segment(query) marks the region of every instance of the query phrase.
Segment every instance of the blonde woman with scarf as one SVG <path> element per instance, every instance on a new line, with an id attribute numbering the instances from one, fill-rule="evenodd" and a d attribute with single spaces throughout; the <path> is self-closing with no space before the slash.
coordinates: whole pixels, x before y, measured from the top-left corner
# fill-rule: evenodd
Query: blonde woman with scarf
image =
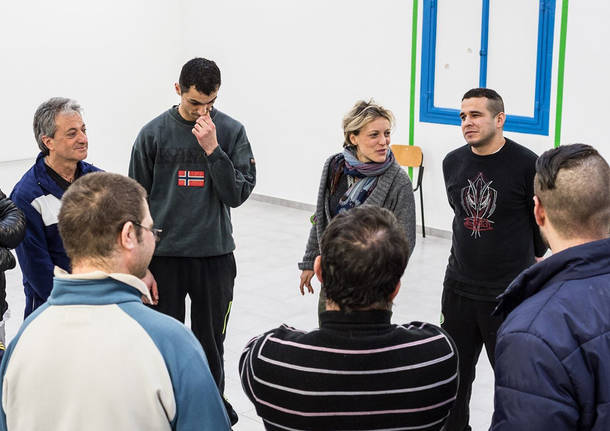
<path id="1" fill-rule="evenodd" d="M 303 260 L 298 265 L 302 272 L 300 278 L 300 290 L 303 295 L 306 288 L 310 293 L 314 292 L 311 282 L 314 274 L 313 268 L 315 259 L 320 253 L 319 243 L 323 233 L 332 218 L 337 214 L 363 204 L 379 206 L 391 210 L 404 228 L 408 240 L 410 255 L 415 245 L 415 207 L 412 184 L 406 172 L 398 165 L 390 149 L 391 131 L 394 121 L 393 113 L 370 100 L 357 102 L 343 120 L 344 135 L 343 152 L 330 156 L 325 162 L 319 188 L 316 212 L 312 219 L 312 225 Z M 326 309 L 326 298 L 322 286 L 318 309 L 319 313 Z"/>

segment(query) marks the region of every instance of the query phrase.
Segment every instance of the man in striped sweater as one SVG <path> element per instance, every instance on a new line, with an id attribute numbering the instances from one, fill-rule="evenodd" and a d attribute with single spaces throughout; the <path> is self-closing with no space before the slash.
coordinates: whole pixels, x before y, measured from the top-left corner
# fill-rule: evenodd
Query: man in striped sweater
<path id="1" fill-rule="evenodd" d="M 421 322 L 399 325 L 390 323 L 392 301 L 400 289 L 400 279 L 408 262 L 409 250 L 405 235 L 390 211 L 377 207 L 363 205 L 335 217 L 326 230 L 321 241 L 321 255 L 316 258 L 313 270 L 324 285 L 328 298 L 325 312 L 320 315 L 321 327 L 311 332 L 305 332 L 283 325 L 251 340 L 242 355 L 240 365 L 242 386 L 269 430 L 440 430 L 455 400 L 458 382 L 458 361 L 455 345 L 448 335 L 436 326 Z"/>

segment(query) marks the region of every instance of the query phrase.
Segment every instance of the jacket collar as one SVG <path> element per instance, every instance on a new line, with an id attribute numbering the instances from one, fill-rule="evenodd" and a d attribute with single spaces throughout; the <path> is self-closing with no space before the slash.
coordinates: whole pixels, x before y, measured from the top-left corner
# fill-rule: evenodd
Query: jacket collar
<path id="1" fill-rule="evenodd" d="M 570 280 L 585 279 L 610 272 L 610 238 L 571 247 L 551 256 L 525 270 L 514 279 L 502 295 L 498 297 L 500 302 L 493 314 L 507 316 L 511 311 L 528 298 L 536 294 L 550 284 Z"/>
<path id="2" fill-rule="evenodd" d="M 58 267 L 55 266 L 53 288 L 48 302 L 53 305 L 84 304 L 93 304 L 97 305 L 135 301 L 141 302 L 141 296 L 145 296 L 152 303 L 150 294 L 144 282 L 131 274 L 115 273 L 108 274 L 102 271 L 96 271 L 85 274 L 70 274 Z"/>
<path id="3" fill-rule="evenodd" d="M 44 159 L 45 157 L 42 152 L 38 154 L 34 168 L 34 172 L 36 180 L 42 189 L 60 199 L 63 195 L 63 191 L 47 173 Z"/>
<path id="4" fill-rule="evenodd" d="M 370 310 L 366 311 L 354 311 L 350 312 L 338 311 L 326 311 L 320 314 L 320 328 L 345 330 L 348 329 L 365 329 L 375 327 L 386 327 L 390 326 L 392 312 L 388 310 Z"/>
<path id="5" fill-rule="evenodd" d="M 63 191 L 48 174 L 46 168 L 44 158 L 46 157 L 40 152 L 37 157 L 34 167 L 34 174 L 37 181 L 41 188 L 50 193 L 59 199 L 63 196 Z M 98 170 L 91 165 L 82 161 L 77 161 L 77 171 L 80 171 L 81 175 Z"/>

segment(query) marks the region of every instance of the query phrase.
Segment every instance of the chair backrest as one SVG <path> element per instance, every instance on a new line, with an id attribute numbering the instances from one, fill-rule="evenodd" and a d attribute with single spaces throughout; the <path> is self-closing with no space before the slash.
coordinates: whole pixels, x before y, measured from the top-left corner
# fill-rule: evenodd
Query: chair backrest
<path id="1" fill-rule="evenodd" d="M 423 160 L 423 155 L 421 147 L 413 145 L 391 145 L 391 149 L 395 157 L 398 164 L 402 166 L 411 167 L 418 167 L 422 166 Z"/>

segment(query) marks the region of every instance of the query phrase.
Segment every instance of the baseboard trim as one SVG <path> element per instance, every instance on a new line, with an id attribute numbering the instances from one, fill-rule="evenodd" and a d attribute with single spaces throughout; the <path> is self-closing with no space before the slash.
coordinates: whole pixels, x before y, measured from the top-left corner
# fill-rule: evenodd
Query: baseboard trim
<path id="1" fill-rule="evenodd" d="M 305 203 L 256 193 L 251 193 L 250 199 L 275 205 L 298 209 L 314 212 L 316 208 L 315 205 Z M 447 239 L 452 239 L 452 232 L 426 226 L 426 235 L 436 237 Z M 422 231 L 421 226 L 417 224 L 417 232 L 421 235 Z"/>
<path id="2" fill-rule="evenodd" d="M 28 164 L 35 162 L 36 158 L 24 158 L 22 159 L 4 160 L 0 160 L 0 166 L 4 167 L 5 166 Z"/>
<path id="3" fill-rule="evenodd" d="M 446 230 L 434 228 L 427 226 L 426 227 L 426 236 L 431 236 L 446 239 L 452 239 L 452 232 Z M 422 232 L 421 225 L 417 225 L 416 228 L 417 229 L 417 233 L 421 235 Z"/>
<path id="4" fill-rule="evenodd" d="M 252 199 L 258 201 L 272 204 L 291 208 L 304 210 L 308 211 L 315 212 L 316 206 L 311 204 L 280 198 L 256 193 L 252 193 L 250 197 Z"/>

